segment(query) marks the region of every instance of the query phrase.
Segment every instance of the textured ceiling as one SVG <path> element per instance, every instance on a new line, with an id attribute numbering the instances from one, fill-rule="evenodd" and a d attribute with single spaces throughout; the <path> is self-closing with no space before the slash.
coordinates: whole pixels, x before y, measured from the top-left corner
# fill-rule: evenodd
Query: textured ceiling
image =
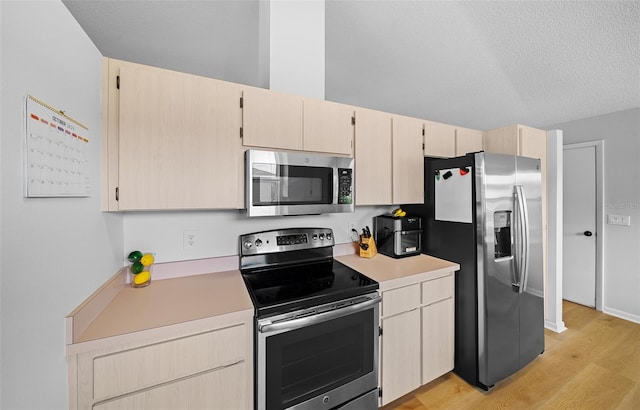
<path id="1" fill-rule="evenodd" d="M 519 1 L 499 2 L 450 2 L 341 2 L 334 7 L 333 2 L 327 2 L 327 44 L 326 73 L 328 80 L 347 79 L 343 84 L 327 81 L 327 98 L 338 99 L 357 105 L 375 101 L 379 108 L 425 118 L 483 129 L 519 122 L 534 126 L 542 126 L 640 106 L 640 2 L 634 2 Z"/>
<path id="2" fill-rule="evenodd" d="M 327 0 L 325 19 L 325 97 L 331 100 L 480 129 L 488 129 L 518 122 L 539 127 L 640 106 L 640 1 L 385 1 Z M 259 85 L 259 5 L 257 1 L 87 1 L 69 0 L 64 2 L 103 55 L 253 85 Z"/>

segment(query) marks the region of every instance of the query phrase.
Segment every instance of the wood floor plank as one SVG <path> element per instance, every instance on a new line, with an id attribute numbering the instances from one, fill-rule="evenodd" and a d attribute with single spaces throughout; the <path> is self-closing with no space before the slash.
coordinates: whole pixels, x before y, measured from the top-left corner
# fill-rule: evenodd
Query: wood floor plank
<path id="1" fill-rule="evenodd" d="M 468 384 L 451 372 L 385 406 L 382 410 L 485 409 L 597 409 L 640 410 L 640 325 L 635 323 L 607 315 L 590 308 L 563 301 L 563 320 L 568 329 L 560 334 L 545 329 L 545 352 L 520 371 L 497 384 L 489 393 Z"/>
<path id="2" fill-rule="evenodd" d="M 616 408 L 622 401 L 637 385 L 636 383 L 593 363 L 590 363 L 576 375 L 574 378 L 561 389 L 555 393 L 553 397 L 545 402 L 545 407 L 555 409 L 569 409 L 598 410 Z"/>
<path id="3" fill-rule="evenodd" d="M 621 402 L 617 407 L 616 410 L 638 410 L 640 407 L 640 384 L 636 383 L 636 386 L 629 393 Z"/>
<path id="4" fill-rule="evenodd" d="M 640 384 L 640 326 L 633 328 L 627 328 L 628 331 L 621 335 L 617 336 L 606 345 L 606 348 L 593 360 L 597 364 Z M 640 402 L 638 407 L 640 410 Z"/>

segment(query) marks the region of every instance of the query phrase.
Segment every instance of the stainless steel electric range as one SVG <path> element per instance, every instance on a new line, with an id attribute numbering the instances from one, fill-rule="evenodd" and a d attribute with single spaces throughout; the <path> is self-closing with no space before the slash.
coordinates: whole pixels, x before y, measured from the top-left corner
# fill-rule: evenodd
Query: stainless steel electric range
<path id="1" fill-rule="evenodd" d="M 255 307 L 255 409 L 285 409 L 378 409 L 379 294 L 377 282 L 333 259 L 334 238 L 332 230 L 327 228 L 290 228 L 242 235 L 240 239 L 240 270 Z"/>

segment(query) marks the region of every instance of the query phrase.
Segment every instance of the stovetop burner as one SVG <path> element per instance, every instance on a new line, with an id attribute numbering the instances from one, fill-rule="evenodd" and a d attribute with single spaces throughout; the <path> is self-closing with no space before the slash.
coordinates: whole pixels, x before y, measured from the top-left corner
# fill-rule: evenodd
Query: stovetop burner
<path id="1" fill-rule="evenodd" d="M 294 228 L 283 230 L 262 232 L 241 236 L 241 271 L 246 285 L 255 307 L 257 317 L 269 316 L 340 300 L 368 293 L 378 289 L 378 283 L 341 263 L 333 259 L 333 235 L 330 229 L 306 228 Z"/>

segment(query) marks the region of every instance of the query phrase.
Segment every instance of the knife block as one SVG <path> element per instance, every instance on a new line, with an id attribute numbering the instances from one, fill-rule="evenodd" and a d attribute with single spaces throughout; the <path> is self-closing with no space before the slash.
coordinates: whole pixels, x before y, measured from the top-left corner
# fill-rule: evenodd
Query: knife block
<path id="1" fill-rule="evenodd" d="M 368 245 L 368 246 L 367 250 L 360 248 L 360 257 L 367 258 L 371 258 L 377 254 L 377 250 L 374 238 L 373 237 L 370 237 L 366 238 L 361 238 L 361 243 L 364 244 Z"/>

